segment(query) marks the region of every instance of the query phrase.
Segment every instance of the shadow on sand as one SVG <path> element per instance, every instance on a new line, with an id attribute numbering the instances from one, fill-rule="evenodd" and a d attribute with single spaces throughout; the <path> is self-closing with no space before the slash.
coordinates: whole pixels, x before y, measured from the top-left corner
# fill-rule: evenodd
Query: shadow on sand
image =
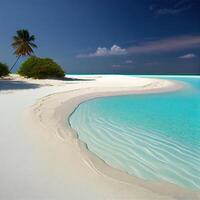
<path id="1" fill-rule="evenodd" d="M 83 78 L 85 79 L 75 78 L 65 77 L 61 79 L 57 79 L 57 80 L 70 81 L 93 81 L 96 79 L 90 78 Z"/>
<path id="2" fill-rule="evenodd" d="M 48 84 L 45 85 L 43 84 L 30 83 L 23 81 L 18 80 L 4 79 L 0 79 L 0 91 L 7 90 L 17 90 L 30 89 L 34 89 L 39 88 L 43 86 L 48 86 Z M 58 79 L 50 79 L 53 80 L 60 80 L 66 83 L 67 83 L 68 81 L 69 85 L 72 80 L 74 84 L 75 83 L 80 81 L 92 81 L 96 79 L 84 79 L 74 78 L 64 77 L 66 78 Z"/>
<path id="3" fill-rule="evenodd" d="M 23 81 L 19 81 L 7 80 L 0 80 L 0 91 L 5 90 L 13 90 L 28 89 L 33 89 L 41 87 L 41 85 L 39 84 L 28 83 Z"/>

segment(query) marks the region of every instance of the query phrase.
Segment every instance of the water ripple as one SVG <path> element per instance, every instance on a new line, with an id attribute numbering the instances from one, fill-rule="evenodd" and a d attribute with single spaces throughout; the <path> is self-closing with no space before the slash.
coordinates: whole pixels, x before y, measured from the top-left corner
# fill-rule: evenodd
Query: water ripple
<path id="1" fill-rule="evenodd" d="M 147 130 L 143 127 L 135 126 L 124 126 L 109 118 L 106 119 L 97 113 L 92 111 L 88 105 L 84 104 L 79 107 L 71 117 L 70 122 L 72 126 L 77 132 L 81 140 L 87 143 L 89 149 L 110 165 L 114 167 L 125 171 L 133 175 L 149 180 L 163 180 L 196 190 L 200 190 L 200 152 L 176 141 L 174 141 L 166 137 L 158 130 Z"/>

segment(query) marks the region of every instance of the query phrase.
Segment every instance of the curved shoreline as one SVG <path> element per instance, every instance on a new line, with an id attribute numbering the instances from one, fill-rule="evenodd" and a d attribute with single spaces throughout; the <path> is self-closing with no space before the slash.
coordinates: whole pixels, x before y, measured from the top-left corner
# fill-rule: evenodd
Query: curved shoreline
<path id="1" fill-rule="evenodd" d="M 167 92 L 172 92 L 181 89 L 184 85 L 171 81 L 167 81 L 169 85 L 159 86 L 154 86 L 153 89 L 151 84 L 136 89 L 128 88 L 114 88 L 114 87 L 98 89 L 95 87 L 81 88 L 76 90 L 64 92 L 59 93 L 51 95 L 47 97 L 43 98 L 32 107 L 34 113 L 42 124 L 48 128 L 54 128 L 58 136 L 64 140 L 70 140 L 78 146 L 84 159 L 90 166 L 94 170 L 99 174 L 113 179 L 116 181 L 121 182 L 127 184 L 136 185 L 147 189 L 154 193 L 164 196 L 175 198 L 185 198 L 196 199 L 200 196 L 195 192 L 193 192 L 186 189 L 173 184 L 161 181 L 148 181 L 132 176 L 127 173 L 114 168 L 105 163 L 102 159 L 98 157 L 88 149 L 86 144 L 79 140 L 78 135 L 71 127 L 69 122 L 69 118 L 80 104 L 86 101 L 91 99 L 109 96 L 130 95 L 154 93 Z M 51 106 L 52 112 L 51 116 L 46 113 L 46 109 Z M 49 122 L 49 118 L 53 118 L 50 120 L 51 124 Z M 161 80 L 162 82 L 167 80 Z"/>

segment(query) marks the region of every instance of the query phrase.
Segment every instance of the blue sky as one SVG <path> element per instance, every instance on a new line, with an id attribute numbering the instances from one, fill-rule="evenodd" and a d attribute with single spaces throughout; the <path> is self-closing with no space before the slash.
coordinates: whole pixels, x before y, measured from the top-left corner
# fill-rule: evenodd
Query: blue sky
<path id="1" fill-rule="evenodd" d="M 38 48 L 35 52 L 37 56 L 44 57 L 50 57 L 54 59 L 65 68 L 66 72 L 71 73 L 145 73 L 200 73 L 200 0 L 83 0 L 17 0 L 1 0 L 0 9 L 0 61 L 12 65 L 16 58 L 13 54 L 13 50 L 10 45 L 12 41 L 12 37 L 17 29 L 25 28 L 35 35 Z"/>

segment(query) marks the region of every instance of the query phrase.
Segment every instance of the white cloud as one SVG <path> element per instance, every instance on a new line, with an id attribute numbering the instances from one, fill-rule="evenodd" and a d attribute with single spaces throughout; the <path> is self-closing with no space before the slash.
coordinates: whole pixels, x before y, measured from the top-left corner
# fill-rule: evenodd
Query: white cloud
<path id="1" fill-rule="evenodd" d="M 100 47 L 93 53 L 83 54 L 76 56 L 80 58 L 100 57 L 111 56 L 115 55 L 140 54 L 144 54 L 161 53 L 177 51 L 189 49 L 200 48 L 200 35 L 197 36 L 180 36 L 169 38 L 162 39 L 158 40 L 153 40 L 141 43 L 138 44 L 125 49 L 120 47 L 116 45 L 114 45 L 109 49 Z"/>
<path id="2" fill-rule="evenodd" d="M 120 65 L 112 65 L 113 68 L 120 68 L 122 66 Z"/>
<path id="3" fill-rule="evenodd" d="M 126 60 L 125 63 L 128 64 L 132 64 L 133 62 L 133 60 Z"/>
<path id="4" fill-rule="evenodd" d="M 196 55 L 192 53 L 191 53 L 184 55 L 179 57 L 179 58 L 184 59 L 190 59 L 196 57 Z"/>
<path id="5" fill-rule="evenodd" d="M 133 46 L 127 49 L 127 51 L 129 54 L 133 54 L 152 53 L 156 53 L 169 52 L 187 49 L 198 48 L 200 48 L 200 36 L 181 36 L 177 37 L 169 38 L 166 39 L 156 40 L 137 45 L 138 46 Z"/>
<path id="6" fill-rule="evenodd" d="M 169 14 L 170 15 L 174 15 L 182 12 L 189 9 L 191 7 L 185 7 L 181 8 L 176 8 L 178 9 L 172 8 L 166 8 L 160 9 L 156 11 L 156 14 L 161 15 L 165 15 Z"/>
<path id="7" fill-rule="evenodd" d="M 109 49 L 108 49 L 104 47 L 102 48 L 103 47 L 98 47 L 96 51 L 96 52 L 87 54 L 83 54 L 77 56 L 79 57 L 99 57 L 110 56 L 119 55 L 123 55 L 127 54 L 127 53 L 126 49 L 120 47 L 116 45 L 114 45 Z"/>
<path id="8" fill-rule="evenodd" d="M 154 4 L 150 5 L 149 9 L 157 15 L 174 15 L 178 14 L 182 12 L 190 9 L 196 5 L 197 5 L 198 2 L 195 0 L 175 0 L 173 4 L 169 3 L 172 1 L 161 1 L 160 3 L 158 2 Z"/>
<path id="9" fill-rule="evenodd" d="M 127 49 L 124 49 L 116 45 L 113 45 L 110 50 L 110 54 L 113 55 L 123 55 L 127 53 L 126 50 Z"/>

